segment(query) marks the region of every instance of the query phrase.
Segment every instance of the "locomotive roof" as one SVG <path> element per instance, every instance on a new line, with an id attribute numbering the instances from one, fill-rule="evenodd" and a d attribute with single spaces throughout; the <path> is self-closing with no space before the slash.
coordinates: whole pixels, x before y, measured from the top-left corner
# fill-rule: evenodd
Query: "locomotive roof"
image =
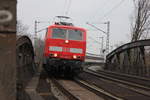
<path id="1" fill-rule="evenodd" d="M 55 17 L 62 18 L 70 19 L 70 17 L 64 16 L 57 16 Z"/>
<path id="2" fill-rule="evenodd" d="M 77 29 L 86 31 L 86 29 L 81 27 L 71 26 L 62 25 L 58 25 L 54 24 L 55 25 L 51 25 L 47 28 L 57 27 L 58 28 L 64 28 Z"/>

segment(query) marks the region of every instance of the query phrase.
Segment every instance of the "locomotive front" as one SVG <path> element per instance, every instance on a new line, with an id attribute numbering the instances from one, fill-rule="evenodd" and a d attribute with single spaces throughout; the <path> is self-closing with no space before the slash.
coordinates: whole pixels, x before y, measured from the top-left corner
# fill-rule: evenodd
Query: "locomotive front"
<path id="1" fill-rule="evenodd" d="M 47 29 L 47 33 L 45 39 L 45 44 L 44 57 L 45 55 L 44 63 L 46 70 L 53 72 L 58 72 L 59 74 L 64 73 L 62 74 L 66 73 L 69 74 L 67 73 L 78 71 L 82 69 L 82 62 L 84 62 L 86 49 L 86 31 L 85 29 L 72 26 L 64 25 L 56 25 L 56 24 L 51 26 Z"/>

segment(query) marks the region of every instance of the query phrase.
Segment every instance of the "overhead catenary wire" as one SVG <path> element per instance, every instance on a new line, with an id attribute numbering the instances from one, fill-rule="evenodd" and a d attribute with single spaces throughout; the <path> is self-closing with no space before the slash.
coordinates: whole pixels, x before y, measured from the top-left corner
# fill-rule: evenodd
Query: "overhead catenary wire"
<path id="1" fill-rule="evenodd" d="M 96 43 L 100 44 L 100 42 L 99 42 L 93 38 L 91 37 L 87 37 L 92 40 Z"/>
<path id="2" fill-rule="evenodd" d="M 69 0 L 65 0 L 64 2 L 63 13 L 62 15 L 65 15 L 67 5 L 67 1 Z"/>
<path id="3" fill-rule="evenodd" d="M 97 13 L 91 16 L 93 17 L 90 18 L 95 19 L 96 15 L 100 14 L 98 13 L 100 10 L 101 8 L 101 10 L 108 5 L 108 1 L 106 1 L 101 5 L 103 6 L 100 6 L 95 12 Z M 109 5 L 111 3 L 112 4 L 109 0 Z M 102 13 L 102 12 L 101 11 L 101 13 Z"/>
<path id="4" fill-rule="evenodd" d="M 106 13 L 105 13 L 101 19 L 102 19 L 109 15 L 116 9 L 120 6 L 121 6 L 121 4 L 126 0 L 122 0 L 118 3 L 111 9 Z"/>
<path id="5" fill-rule="evenodd" d="M 71 4 L 72 3 L 72 0 L 70 0 L 67 2 L 67 0 L 65 0 L 65 6 L 66 6 L 66 8 L 64 13 L 66 17 L 66 15 L 68 15 L 69 11 L 70 10 Z M 68 3 L 68 4 L 67 3 Z M 64 8 L 65 8 L 65 7 Z"/>

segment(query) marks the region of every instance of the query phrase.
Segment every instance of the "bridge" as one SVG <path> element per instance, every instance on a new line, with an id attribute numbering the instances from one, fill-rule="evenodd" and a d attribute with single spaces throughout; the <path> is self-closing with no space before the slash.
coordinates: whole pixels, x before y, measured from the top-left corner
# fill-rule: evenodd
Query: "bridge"
<path id="1" fill-rule="evenodd" d="M 106 59 L 106 63 L 105 70 L 113 71 L 115 72 L 127 74 L 136 76 L 145 77 L 150 77 L 150 39 L 146 39 L 148 40 L 140 40 L 138 41 L 125 44 L 116 49 L 107 55 Z"/>
<path id="2" fill-rule="evenodd" d="M 108 54 L 106 58 L 106 63 L 105 70 L 113 71 L 121 73 L 129 74 L 134 75 L 146 77 L 150 76 L 150 62 L 149 64 L 150 58 L 150 39 L 146 40 L 141 40 L 134 42 L 128 43 L 123 45 L 118 48 L 117 48 Z M 34 53 L 34 48 L 33 48 L 31 40 L 26 36 L 21 36 L 23 37 L 19 37 L 18 42 L 19 40 L 19 43 L 17 47 L 18 48 L 24 53 L 24 61 L 22 61 L 27 63 L 25 64 L 27 64 L 34 61 L 34 57 L 33 51 Z M 105 62 L 104 59 L 105 58 L 101 55 L 98 55 L 90 53 L 87 52 L 86 55 L 85 64 L 88 65 L 92 65 L 94 64 L 99 65 Z M 21 47 L 28 48 L 28 52 L 27 52 Z M 28 57 L 32 58 L 30 60 L 26 58 Z M 33 54 L 30 56 L 28 55 Z M 25 46 L 20 46 L 23 45 Z M 17 50 L 18 52 L 18 49 Z M 27 60 L 29 61 L 26 61 Z"/>
<path id="3" fill-rule="evenodd" d="M 36 54 L 35 49 L 30 38 L 27 36 L 18 36 L 16 40 L 16 8 L 17 0 L 3 0 L 2 2 L 1 0 L 0 21 L 0 52 L 1 52 L 0 57 L 0 100 L 16 100 L 16 95 L 18 100 L 21 100 L 21 98 L 26 98 L 24 91 L 24 87 L 26 87 L 28 83 L 31 79 L 32 77 L 38 69 L 35 65 L 36 61 Z M 106 56 L 106 61 L 103 56 L 93 54 L 89 53 L 86 53 L 86 57 L 85 64 L 100 64 L 105 62 L 104 70 L 112 73 L 113 75 L 115 72 L 115 77 L 120 73 L 129 77 L 129 76 L 133 76 L 134 78 L 147 79 L 146 84 L 144 82 L 142 86 L 143 88 L 147 83 L 149 87 L 150 69 L 150 39 L 146 39 L 148 40 L 140 40 L 122 45 L 111 52 Z M 32 92 L 32 88 L 29 88 L 30 92 Z M 98 83 L 96 79 L 94 83 Z M 42 63 L 41 62 L 37 60 L 38 63 Z M 129 89 L 133 90 L 133 87 Z M 139 90 L 135 92 L 137 94 Z M 46 95 L 48 94 L 43 94 Z M 141 96 L 136 96 L 139 97 Z"/>
<path id="4" fill-rule="evenodd" d="M 146 78 L 150 77 L 150 62 L 149 64 L 150 58 L 150 39 L 146 40 L 141 40 L 134 42 L 128 43 L 123 45 L 109 53 L 106 58 L 105 65 L 104 62 L 104 57 L 102 56 L 89 53 L 86 53 L 85 67 L 86 67 L 93 65 L 97 65 L 95 66 L 102 64 L 104 65 L 104 70 L 118 73 L 125 74 L 129 75 L 142 77 Z M 17 40 L 17 54 L 18 64 L 20 64 L 17 70 L 18 70 L 20 73 L 22 69 L 27 71 L 24 71 L 29 73 L 21 73 L 17 75 L 21 76 L 25 76 L 17 80 L 22 81 L 21 79 L 24 79 L 24 81 L 22 85 L 25 86 L 27 85 L 28 80 L 30 80 L 30 78 L 28 77 L 26 77 L 30 75 L 32 77 L 33 74 L 31 73 L 34 73 L 36 68 L 34 65 L 35 59 L 34 48 L 30 39 L 28 36 L 19 36 Z M 30 72 L 29 70 L 30 68 Z M 19 63 L 20 62 L 22 63 Z M 22 75 L 23 74 L 25 75 Z"/>

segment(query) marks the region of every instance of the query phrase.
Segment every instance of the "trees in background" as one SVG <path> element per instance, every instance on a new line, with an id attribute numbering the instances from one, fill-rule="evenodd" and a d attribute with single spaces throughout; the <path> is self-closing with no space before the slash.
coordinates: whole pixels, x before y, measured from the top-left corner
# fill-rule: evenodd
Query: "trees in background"
<path id="1" fill-rule="evenodd" d="M 132 30 L 131 34 L 132 32 L 131 36 L 132 40 L 130 41 L 136 41 L 141 39 L 145 39 L 148 38 L 149 33 L 150 29 L 150 0 L 134 0 L 135 8 L 134 22 L 132 24 Z"/>
<path id="2" fill-rule="evenodd" d="M 21 21 L 17 21 L 17 33 L 18 35 L 27 34 L 28 32 L 29 27 L 28 26 L 23 24 Z"/>

